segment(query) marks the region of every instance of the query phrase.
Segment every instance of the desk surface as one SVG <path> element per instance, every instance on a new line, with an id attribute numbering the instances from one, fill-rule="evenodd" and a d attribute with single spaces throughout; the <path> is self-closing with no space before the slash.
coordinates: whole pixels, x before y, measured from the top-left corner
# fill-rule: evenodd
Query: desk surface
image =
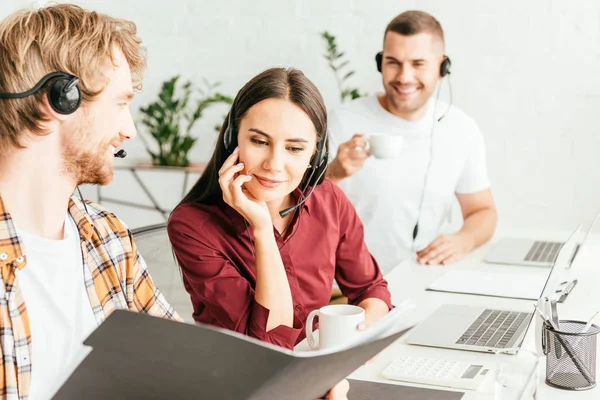
<path id="1" fill-rule="evenodd" d="M 483 268 L 491 270 L 514 270 L 517 275 L 519 271 L 536 267 L 503 266 L 482 263 L 485 256 L 491 249 L 494 243 L 489 243 L 472 252 L 465 260 L 447 267 L 419 265 L 412 261 L 406 261 L 386 275 L 393 301 L 398 302 L 409 296 L 417 306 L 419 315 L 415 319 L 424 319 L 442 304 L 464 304 L 531 312 L 533 302 L 529 300 L 521 300 L 426 291 L 425 288 L 449 269 L 470 268 Z M 600 234 L 588 240 L 587 245 L 580 248 L 580 253 L 571 269 L 565 271 L 563 278 L 578 278 L 579 283 L 565 301 L 559 305 L 559 314 L 561 319 L 588 320 L 600 307 L 600 292 L 597 287 L 600 282 L 600 273 L 595 266 L 600 263 Z M 407 345 L 404 337 L 382 352 L 373 363 L 363 366 L 353 373 L 349 378 L 394 383 L 382 377 L 380 373 L 393 359 L 405 354 L 417 356 L 454 359 L 475 362 L 485 362 L 489 364 L 507 363 L 517 368 L 526 364 L 533 365 L 535 357 L 523 350 L 517 355 L 497 355 L 482 353 Z M 545 357 L 541 357 L 538 369 L 538 399 L 549 400 L 567 399 L 572 400 L 588 400 L 600 398 L 600 388 L 577 392 L 555 389 L 545 384 Z M 523 348 L 535 351 L 533 321 L 524 340 Z M 493 399 L 493 394 L 468 391 L 462 400 L 483 399 Z M 553 236 L 557 239 L 567 238 L 567 233 Z"/>

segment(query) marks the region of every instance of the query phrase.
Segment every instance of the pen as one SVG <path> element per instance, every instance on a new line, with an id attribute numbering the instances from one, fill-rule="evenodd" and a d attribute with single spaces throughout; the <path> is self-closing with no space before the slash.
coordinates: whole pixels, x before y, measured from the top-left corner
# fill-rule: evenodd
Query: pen
<path id="1" fill-rule="evenodd" d="M 590 328 L 592 324 L 594 319 L 600 312 L 600 311 L 595 312 L 593 315 L 588 321 L 581 332 L 582 333 L 583 333 L 587 332 Z"/>

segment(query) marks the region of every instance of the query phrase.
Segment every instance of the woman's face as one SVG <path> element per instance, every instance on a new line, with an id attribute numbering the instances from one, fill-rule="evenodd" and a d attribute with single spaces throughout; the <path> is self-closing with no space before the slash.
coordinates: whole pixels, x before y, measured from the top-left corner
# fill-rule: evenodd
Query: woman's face
<path id="1" fill-rule="evenodd" d="M 286 197 L 298 187 L 309 165 L 316 148 L 317 133 L 311 119 L 301 108 L 287 100 L 279 99 L 266 99 L 252 106 L 241 121 L 238 132 L 239 161 L 244 163 L 242 174 L 251 175 L 253 179 L 243 185 L 256 199 L 277 205 L 284 201 Z"/>

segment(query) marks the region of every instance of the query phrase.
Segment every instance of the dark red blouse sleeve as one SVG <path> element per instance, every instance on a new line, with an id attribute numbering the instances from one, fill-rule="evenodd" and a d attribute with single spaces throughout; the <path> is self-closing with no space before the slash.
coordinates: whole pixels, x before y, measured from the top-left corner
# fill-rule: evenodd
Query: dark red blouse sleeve
<path id="1" fill-rule="evenodd" d="M 356 305 L 368 298 L 378 298 L 385 302 L 391 310 L 392 306 L 391 296 L 387 286 L 387 282 L 383 277 L 377 263 L 368 250 L 364 240 L 364 228 L 353 206 L 341 189 L 332 183 L 338 201 L 339 225 L 339 241 L 336 254 L 336 271 L 335 278 L 343 294 L 348 297 L 348 303 Z"/>
<path id="2" fill-rule="evenodd" d="M 295 316 L 292 328 L 281 325 L 269 331 L 265 330 L 270 311 L 254 300 L 254 290 L 248 280 L 242 276 L 218 246 L 218 242 L 209 238 L 222 237 L 224 233 L 210 218 L 198 218 L 199 210 L 183 206 L 174 211 L 168 225 L 169 237 L 176 257 L 188 286 L 188 290 L 195 310 L 202 310 L 202 313 L 195 313 L 194 317 L 197 322 L 208 323 L 231 330 L 274 344 L 292 349 L 301 331 L 302 323 Z"/>

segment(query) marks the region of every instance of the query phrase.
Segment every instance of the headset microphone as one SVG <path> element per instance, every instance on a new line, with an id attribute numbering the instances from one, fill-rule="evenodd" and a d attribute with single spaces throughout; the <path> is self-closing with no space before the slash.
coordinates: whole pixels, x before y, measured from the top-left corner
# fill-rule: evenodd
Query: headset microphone
<path id="1" fill-rule="evenodd" d="M 302 188 L 301 200 L 295 205 L 279 212 L 282 219 L 302 205 L 310 196 L 325 174 L 328 162 L 328 153 L 327 148 L 328 134 L 324 131 L 323 139 L 317 142 L 316 153 L 311 160 L 310 168 L 311 172 Z M 223 134 L 223 144 L 227 152 L 231 153 L 237 145 L 237 131 L 234 125 L 235 119 L 235 106 L 238 100 L 236 95 L 227 118 L 227 126 Z M 305 197 L 305 193 L 310 186 L 310 190 Z M 317 177 L 313 181 L 313 176 Z"/>
<path id="2" fill-rule="evenodd" d="M 115 158 L 125 158 L 127 156 L 127 152 L 125 150 L 121 149 L 116 153 L 114 155 Z"/>
<path id="3" fill-rule="evenodd" d="M 279 212 L 281 218 L 284 218 L 303 204 L 310 196 L 314 190 L 317 185 L 317 183 L 315 183 L 312 187 L 310 191 L 307 196 L 306 196 L 294 206 L 287 208 Z M 316 182 L 320 182 L 318 181 L 322 178 L 326 171 L 326 168 L 324 168 L 317 177 L 315 181 Z"/>

